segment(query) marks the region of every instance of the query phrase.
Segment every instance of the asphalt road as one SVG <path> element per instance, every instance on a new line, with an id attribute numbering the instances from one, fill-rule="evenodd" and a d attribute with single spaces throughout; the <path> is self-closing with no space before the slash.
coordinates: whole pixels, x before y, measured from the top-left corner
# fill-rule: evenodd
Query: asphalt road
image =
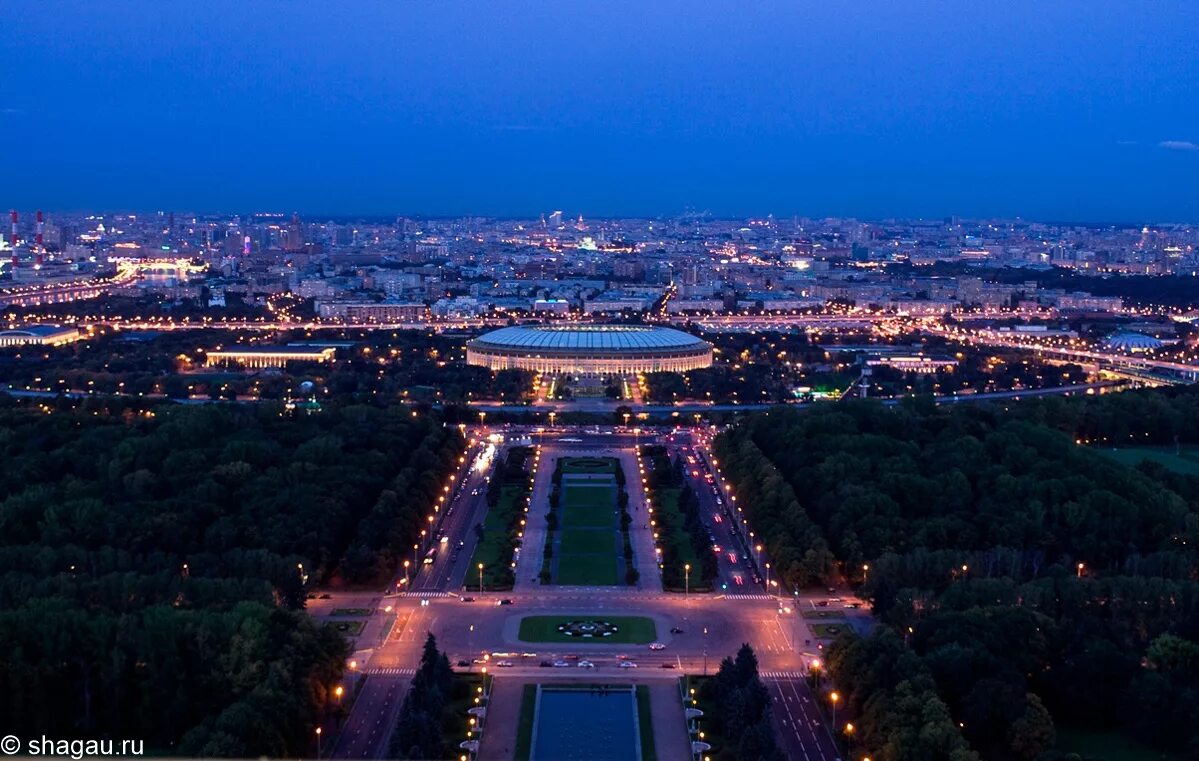
<path id="1" fill-rule="evenodd" d="M 841 757 L 831 738 L 827 724 L 816 703 L 817 698 L 803 677 L 765 679 L 772 701 L 776 727 L 776 737 L 789 760 L 794 761 L 838 761 Z"/>

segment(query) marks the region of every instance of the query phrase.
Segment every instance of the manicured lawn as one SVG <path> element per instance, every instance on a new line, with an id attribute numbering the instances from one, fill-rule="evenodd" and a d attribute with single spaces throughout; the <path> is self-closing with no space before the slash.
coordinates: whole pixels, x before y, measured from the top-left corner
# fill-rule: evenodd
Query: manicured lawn
<path id="1" fill-rule="evenodd" d="M 516 761 L 528 761 L 530 755 L 537 690 L 537 684 L 527 684 L 523 686 L 514 757 Z"/>
<path id="2" fill-rule="evenodd" d="M 823 623 L 810 625 L 813 633 L 817 638 L 834 638 L 845 632 L 850 631 L 850 626 L 846 623 L 839 624 L 835 623 Z"/>
<path id="3" fill-rule="evenodd" d="M 617 533 L 611 529 L 582 529 L 570 528 L 563 531 L 561 535 L 561 551 L 564 556 L 578 554 L 599 554 L 609 557 L 615 556 L 617 552 Z"/>
<path id="4" fill-rule="evenodd" d="M 563 556 L 559 562 L 556 583 L 560 585 L 595 586 L 602 585 L 615 585 L 619 583 L 616 559 L 612 553 L 608 555 L 585 555 Z"/>
<path id="5" fill-rule="evenodd" d="M 610 509 L 614 506 L 616 492 L 614 483 L 600 483 L 596 484 L 571 484 L 563 485 L 561 498 L 563 506 L 572 506 L 589 510 L 602 511 Z"/>
<path id="6" fill-rule="evenodd" d="M 638 710 L 638 720 L 640 733 L 641 753 L 642 761 L 656 761 L 656 757 L 649 691 L 647 685 L 636 685 L 635 690 L 636 699 Z"/>
<path id="7" fill-rule="evenodd" d="M 566 503 L 561 510 L 561 525 L 565 528 L 614 528 L 616 524 L 614 509 L 610 504 L 598 508 L 594 507 L 583 507 Z"/>
<path id="8" fill-rule="evenodd" d="M 325 626 L 333 629 L 346 636 L 358 636 L 362 631 L 366 622 L 358 620 L 345 620 L 341 621 L 335 621 L 327 622 Z"/>
<path id="9" fill-rule="evenodd" d="M 561 491 L 560 522 L 560 539 L 557 549 L 557 569 L 553 582 L 562 585 L 616 585 L 620 583 L 617 534 L 618 526 L 615 514 L 616 484 L 612 481 L 597 484 L 564 484 Z M 616 461 L 605 459 L 572 458 L 563 462 L 563 472 L 584 472 L 611 473 L 617 465 Z"/>
<path id="10" fill-rule="evenodd" d="M 608 458 L 574 457 L 562 459 L 562 473 L 567 474 L 594 474 L 609 473 L 614 474 L 618 465 L 616 459 Z"/>
<path id="11" fill-rule="evenodd" d="M 513 541 L 508 532 L 508 526 L 514 517 L 523 511 L 525 489 L 517 484 L 502 487 L 500 498 L 495 508 L 489 509 L 483 522 L 484 534 L 471 559 L 470 568 L 477 569 L 479 562 L 484 564 L 484 589 L 511 589 L 510 574 L 506 573 L 513 554 Z M 478 588 L 477 570 L 473 570 L 466 578 L 466 589 Z"/>
<path id="12" fill-rule="evenodd" d="M 1101 732 L 1059 727 L 1057 729 L 1057 749 L 1064 752 L 1080 754 L 1088 758 L 1096 758 L 1105 761 L 1179 761 L 1178 757 L 1149 748 L 1121 734 L 1112 732 Z"/>
<path id="13" fill-rule="evenodd" d="M 572 637 L 558 632 L 557 627 L 570 620 L 582 620 L 581 616 L 558 615 L 560 616 L 528 616 L 521 619 L 518 636 L 520 640 L 526 642 L 547 642 L 551 643 L 592 644 L 599 642 L 615 644 L 647 644 L 656 640 L 656 628 L 652 619 L 638 616 L 594 616 L 595 620 L 608 622 L 618 627 L 618 631 L 607 637 L 591 639 Z"/>
<path id="14" fill-rule="evenodd" d="M 801 609 L 801 615 L 806 619 L 829 619 L 844 620 L 844 615 L 841 611 L 821 609 Z"/>
<path id="15" fill-rule="evenodd" d="M 1136 447 L 1112 449 L 1096 448 L 1099 452 L 1125 465 L 1134 466 L 1145 460 L 1158 463 L 1171 470 L 1188 475 L 1199 475 L 1199 447 L 1189 446 L 1176 451 L 1175 446 L 1165 447 Z"/>

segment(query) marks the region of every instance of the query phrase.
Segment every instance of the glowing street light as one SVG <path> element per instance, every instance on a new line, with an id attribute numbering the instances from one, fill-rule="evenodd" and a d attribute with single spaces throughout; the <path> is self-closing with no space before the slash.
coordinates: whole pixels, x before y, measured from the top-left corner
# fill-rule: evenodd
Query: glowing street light
<path id="1" fill-rule="evenodd" d="M 479 572 L 479 590 L 481 596 L 483 592 L 483 576 L 484 564 L 480 562 L 477 567 Z"/>
<path id="2" fill-rule="evenodd" d="M 688 597 L 689 593 L 689 573 L 691 568 L 690 564 L 685 564 L 685 601 Z"/>
<path id="3" fill-rule="evenodd" d="M 836 710 L 840 697 L 838 692 L 834 691 L 829 695 L 832 707 L 832 725 L 835 730 L 836 724 Z"/>

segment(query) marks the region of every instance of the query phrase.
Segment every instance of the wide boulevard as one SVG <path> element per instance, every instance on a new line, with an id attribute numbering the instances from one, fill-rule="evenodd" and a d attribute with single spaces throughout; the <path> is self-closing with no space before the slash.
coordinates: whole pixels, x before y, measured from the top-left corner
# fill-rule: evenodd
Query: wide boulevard
<path id="1" fill-rule="evenodd" d="M 385 590 L 346 592 L 324 590 L 309 601 L 310 614 L 323 621 L 336 609 L 373 610 L 357 639 L 351 667 L 366 679 L 330 754 L 343 758 L 378 758 L 388 756 L 388 740 L 425 638 L 430 631 L 459 670 L 487 670 L 498 680 L 664 683 L 686 674 L 710 674 L 745 642 L 753 646 L 772 697 L 779 740 L 790 758 L 829 761 L 839 758 L 815 695 L 804 678 L 821 653 L 801 609 L 843 608 L 852 626 L 865 629 L 871 624 L 863 606 L 845 592 L 784 593 L 766 568 L 769 560 L 754 541 L 735 506 L 734 496 L 713 467 L 707 429 L 635 430 L 621 428 L 472 428 L 472 441 L 444 504 L 408 563 Z M 633 520 L 630 533 L 640 580 L 635 586 L 548 586 L 538 582 L 550 477 L 556 458 L 580 454 L 617 457 L 625 471 Z M 712 593 L 664 593 L 636 453 L 637 444 L 665 444 L 672 459 L 680 457 L 718 551 L 719 575 Z M 486 479 L 493 465 L 512 444 L 530 444 L 540 449 L 522 550 L 518 554 L 515 589 L 503 592 L 480 591 L 471 560 L 477 538 L 473 529 L 486 515 Z M 519 638 L 520 619 L 532 615 L 562 616 L 563 620 L 623 615 L 652 618 L 662 649 L 587 641 L 567 645 L 526 642 Z M 481 750 L 486 757 L 497 757 L 487 744 L 501 727 L 487 726 Z M 668 749 L 664 758 L 689 758 L 686 741 Z M 684 724 L 681 700 L 674 717 L 655 716 L 655 723 Z M 594 670 L 575 667 L 579 660 L 591 661 Z"/>

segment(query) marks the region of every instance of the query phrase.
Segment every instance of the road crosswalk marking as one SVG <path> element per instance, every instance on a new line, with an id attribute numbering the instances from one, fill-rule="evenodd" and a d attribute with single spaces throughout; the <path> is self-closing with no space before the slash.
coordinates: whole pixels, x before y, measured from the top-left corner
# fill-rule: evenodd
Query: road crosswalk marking
<path id="1" fill-rule="evenodd" d="M 796 679 L 803 678 L 802 674 L 798 672 L 776 671 L 764 671 L 759 674 L 764 678 L 769 679 Z"/>
<path id="2" fill-rule="evenodd" d="M 723 599 L 744 600 L 762 600 L 771 599 L 773 596 L 764 593 L 760 594 L 744 593 L 746 594 L 725 594 Z"/>
<path id="3" fill-rule="evenodd" d="M 413 676 L 416 670 L 413 668 L 402 668 L 388 667 L 386 668 L 370 668 L 365 670 L 366 675 L 408 676 Z"/>

